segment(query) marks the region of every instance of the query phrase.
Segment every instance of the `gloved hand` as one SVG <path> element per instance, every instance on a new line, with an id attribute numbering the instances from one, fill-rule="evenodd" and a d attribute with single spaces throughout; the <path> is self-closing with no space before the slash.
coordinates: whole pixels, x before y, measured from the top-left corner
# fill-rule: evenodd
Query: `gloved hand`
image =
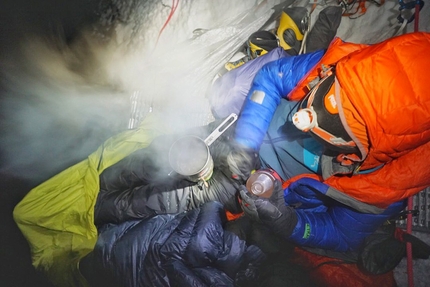
<path id="1" fill-rule="evenodd" d="M 430 256 L 430 246 L 418 238 L 404 231 L 399 228 L 396 228 L 394 236 L 396 239 L 403 243 L 411 243 L 412 247 L 412 252 L 413 258 L 424 259 L 428 259 Z"/>
<path id="2" fill-rule="evenodd" d="M 313 178 L 303 177 L 293 182 L 286 188 L 284 196 L 285 202 L 290 206 L 294 207 L 298 209 L 305 209 L 309 211 L 320 212 L 325 212 L 328 208 L 324 205 L 328 198 L 325 194 L 329 186 Z"/>
<path id="3" fill-rule="evenodd" d="M 247 180 L 250 175 L 252 171 L 260 168 L 261 164 L 259 157 L 258 152 L 252 149 L 239 145 L 234 145 L 232 149 L 227 156 L 227 164 L 233 178 L 242 181 L 243 183 Z"/>
<path id="4" fill-rule="evenodd" d="M 292 231 L 297 223 L 297 218 L 294 209 L 284 204 L 282 195 L 283 191 L 280 183 L 275 189 L 272 195 L 269 199 L 256 196 L 249 192 L 247 190 L 245 186 L 241 186 L 240 195 L 242 208 L 245 214 L 253 220 L 264 224 L 270 227 L 274 233 L 286 238 L 290 236 Z"/>
<path id="5" fill-rule="evenodd" d="M 416 237 L 395 226 L 395 222 L 383 226 L 365 239 L 364 243 L 360 249 L 358 260 L 358 267 L 367 272 L 376 275 L 383 274 L 394 269 L 406 255 L 406 243 L 410 242 L 412 246 L 412 254 L 413 258 L 428 259 L 430 255 L 430 246 Z"/>

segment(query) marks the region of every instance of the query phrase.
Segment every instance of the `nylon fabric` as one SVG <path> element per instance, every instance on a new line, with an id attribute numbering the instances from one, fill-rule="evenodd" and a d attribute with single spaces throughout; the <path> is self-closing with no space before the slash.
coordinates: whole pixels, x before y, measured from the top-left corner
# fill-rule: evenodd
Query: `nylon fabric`
<path id="1" fill-rule="evenodd" d="M 419 32 L 395 37 L 374 45 L 364 45 L 344 42 L 338 38 L 333 41 L 326 53 L 315 67 L 311 70 L 288 96 L 290 100 L 303 98 L 308 90 L 306 86 L 317 77 L 321 69 L 321 64 L 328 65 L 336 64 L 336 73 L 340 88 L 340 104 L 343 112 L 341 115 L 343 123 L 347 123 L 346 130 L 352 133 L 351 137 L 358 139 L 361 146 L 367 149 L 367 156 L 362 163 L 361 167 L 364 171 L 384 164 L 379 170 L 366 174 L 361 174 L 348 177 L 325 175 L 325 182 L 335 189 L 363 202 L 383 209 L 393 203 L 413 195 L 430 185 L 430 171 L 422 159 L 430 156 L 430 142 L 429 94 L 427 90 L 426 75 L 430 62 L 430 58 L 425 56 L 430 48 L 430 34 Z"/>
<path id="2" fill-rule="evenodd" d="M 30 246 L 33 266 L 47 276 L 49 280 L 57 286 L 87 286 L 87 282 L 83 278 L 77 269 L 79 260 L 93 249 L 97 239 L 97 230 L 94 224 L 94 207 L 99 188 L 99 174 L 104 170 L 135 150 L 145 147 L 157 136 L 163 133 L 165 129 L 161 128 L 156 117 L 148 116 L 136 130 L 130 130 L 119 134 L 109 139 L 86 159 L 65 170 L 31 190 L 16 206 L 13 213 L 14 219 Z"/>
<path id="3" fill-rule="evenodd" d="M 289 239 L 300 246 L 325 249 L 340 252 L 344 252 L 357 251 L 360 247 L 366 237 L 373 233 L 381 224 L 387 220 L 391 219 L 407 206 L 405 201 L 400 201 L 393 204 L 378 214 L 358 211 L 331 198 L 326 196 L 331 188 L 317 178 L 305 177 L 301 175 L 284 183 L 284 196 L 285 204 L 294 208 L 298 221 Z"/>
<path id="4" fill-rule="evenodd" d="M 110 274 L 111 281 L 108 286 L 142 287 L 147 286 L 215 286 L 236 286 L 235 278 L 237 273 L 247 270 L 249 266 L 259 266 L 266 257 L 257 246 L 247 246 L 245 242 L 234 234 L 222 228 L 226 221 L 224 210 L 221 204 L 217 202 L 211 202 L 191 211 L 175 215 L 158 215 L 148 219 L 129 221 L 119 224 L 107 224 L 100 229 L 100 237 L 93 251 L 82 260 L 80 268 L 85 277 L 95 286 L 103 286 L 105 274 Z M 253 272 L 248 272 L 240 279 L 245 281 L 254 276 Z"/>
<path id="5" fill-rule="evenodd" d="M 172 171 L 169 161 L 169 150 L 172 144 L 179 138 L 185 135 L 192 135 L 201 138 L 206 138 L 219 122 L 215 121 L 208 125 L 189 129 L 180 133 L 164 135 L 155 138 L 148 147 L 136 151 L 104 171 L 100 176 L 100 190 L 95 207 L 95 221 L 97 225 L 109 223 L 118 223 L 131 220 L 148 218 L 158 214 L 172 214 L 190 210 L 196 208 L 209 201 L 220 201 L 230 213 L 237 213 L 241 212 L 240 206 L 237 200 L 239 181 L 231 178 L 226 158 L 232 150 L 232 146 L 229 140 L 230 131 L 227 131 L 209 147 L 214 164 L 213 174 L 204 184 L 191 181 L 187 178 Z"/>
<path id="6" fill-rule="evenodd" d="M 337 73 L 341 90 L 342 106 L 351 112 L 345 114 L 345 119 L 354 134 L 359 134 L 360 130 L 355 129 L 357 119 L 361 118 L 365 123 L 369 145 L 368 155 L 362 164 L 362 169 L 369 169 L 385 164 L 382 168 L 374 172 L 349 179 L 343 178 L 328 178 L 327 183 L 340 190 L 345 192 L 361 201 L 384 208 L 391 203 L 407 198 L 422 190 L 430 184 L 430 174 L 423 158 L 430 156 L 430 121 L 429 112 L 430 96 L 428 92 L 426 73 L 430 64 L 430 58 L 426 56 L 430 46 L 430 33 L 412 33 L 393 38 L 361 50 L 339 61 L 336 66 Z"/>
<path id="7" fill-rule="evenodd" d="M 321 70 L 321 65 L 323 64 L 329 66 L 335 63 L 340 59 L 348 55 L 349 54 L 368 46 L 369 45 L 345 42 L 338 37 L 335 37 L 322 57 L 317 63 L 309 69 L 303 77 L 297 84 L 290 92 L 287 97 L 290 100 L 296 101 L 300 101 L 306 95 L 309 90 L 308 85 L 311 81 L 319 77 Z"/>
<path id="8" fill-rule="evenodd" d="M 296 85 L 299 81 L 315 63 L 319 61 L 323 54 L 323 51 L 315 51 L 317 52 L 299 56 L 282 58 L 264 65 L 255 77 L 252 85 L 246 99 L 236 126 L 236 130 L 235 139 L 238 143 L 255 150 L 259 150 L 265 135 L 268 129 L 274 113 L 282 98 L 286 96 Z M 255 91 L 261 92 L 265 95 L 262 104 L 258 104 L 252 100 L 252 96 Z"/>

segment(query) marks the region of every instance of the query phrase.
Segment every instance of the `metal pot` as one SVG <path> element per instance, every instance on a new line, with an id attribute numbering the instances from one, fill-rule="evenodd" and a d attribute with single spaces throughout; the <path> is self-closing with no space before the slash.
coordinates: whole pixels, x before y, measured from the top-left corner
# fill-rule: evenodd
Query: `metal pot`
<path id="1" fill-rule="evenodd" d="M 206 181 L 212 176 L 214 164 L 210 153 L 209 146 L 225 131 L 237 120 L 237 115 L 233 113 L 228 117 L 204 140 L 194 135 L 187 135 L 180 138 L 175 141 L 170 148 L 169 153 L 169 163 L 174 171 L 184 176 L 193 182 Z"/>

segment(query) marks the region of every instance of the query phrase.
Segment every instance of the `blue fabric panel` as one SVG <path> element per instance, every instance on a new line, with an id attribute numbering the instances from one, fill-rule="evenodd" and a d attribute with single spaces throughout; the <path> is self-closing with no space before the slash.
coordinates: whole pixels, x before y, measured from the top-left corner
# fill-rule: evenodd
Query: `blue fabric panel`
<path id="1" fill-rule="evenodd" d="M 342 205 L 328 207 L 327 212 L 316 212 L 303 209 L 296 209 L 296 213 L 298 218 L 298 223 L 290 238 L 294 242 L 300 245 L 326 249 L 342 252 L 349 251 L 356 251 L 360 246 L 366 237 L 373 233 L 381 224 L 404 209 L 406 203 L 402 201 L 393 204 L 380 214 L 364 214 Z"/>
<path id="2" fill-rule="evenodd" d="M 297 209 L 306 209 L 307 211 L 320 212 L 325 212 L 328 208 L 324 205 L 328 198 L 324 195 L 329 187 L 327 185 L 316 180 L 311 178 L 301 178 L 291 183 L 284 191 L 284 199 L 286 205 L 293 206 Z"/>
<path id="3" fill-rule="evenodd" d="M 238 143 L 255 150 L 259 150 L 263 140 L 276 109 L 279 104 L 281 99 L 287 96 L 300 80 L 322 57 L 324 51 L 316 51 L 316 52 L 297 56 L 282 58 L 264 65 L 255 77 L 250 90 L 247 96 L 237 124 L 235 139 Z"/>
<path id="4" fill-rule="evenodd" d="M 321 155 L 323 151 L 323 146 L 312 137 L 309 133 L 305 133 L 297 129 L 292 122 L 292 117 L 298 108 L 298 102 L 290 101 L 282 98 L 280 103 L 276 110 L 265 137 L 259 151 L 261 161 L 264 168 L 271 168 L 277 171 L 277 172 L 283 180 L 287 180 L 299 174 L 312 173 L 322 173 L 319 164 Z"/>

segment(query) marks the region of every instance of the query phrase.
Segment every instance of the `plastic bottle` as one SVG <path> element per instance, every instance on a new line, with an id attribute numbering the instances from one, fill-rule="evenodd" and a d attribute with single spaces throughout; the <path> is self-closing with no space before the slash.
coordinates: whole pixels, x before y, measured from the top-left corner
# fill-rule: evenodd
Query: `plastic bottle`
<path id="1" fill-rule="evenodd" d="M 273 171 L 269 169 L 262 169 L 254 172 L 247 180 L 246 185 L 247 190 L 255 195 L 266 198 L 269 198 L 272 194 L 274 189 L 276 178 Z"/>

